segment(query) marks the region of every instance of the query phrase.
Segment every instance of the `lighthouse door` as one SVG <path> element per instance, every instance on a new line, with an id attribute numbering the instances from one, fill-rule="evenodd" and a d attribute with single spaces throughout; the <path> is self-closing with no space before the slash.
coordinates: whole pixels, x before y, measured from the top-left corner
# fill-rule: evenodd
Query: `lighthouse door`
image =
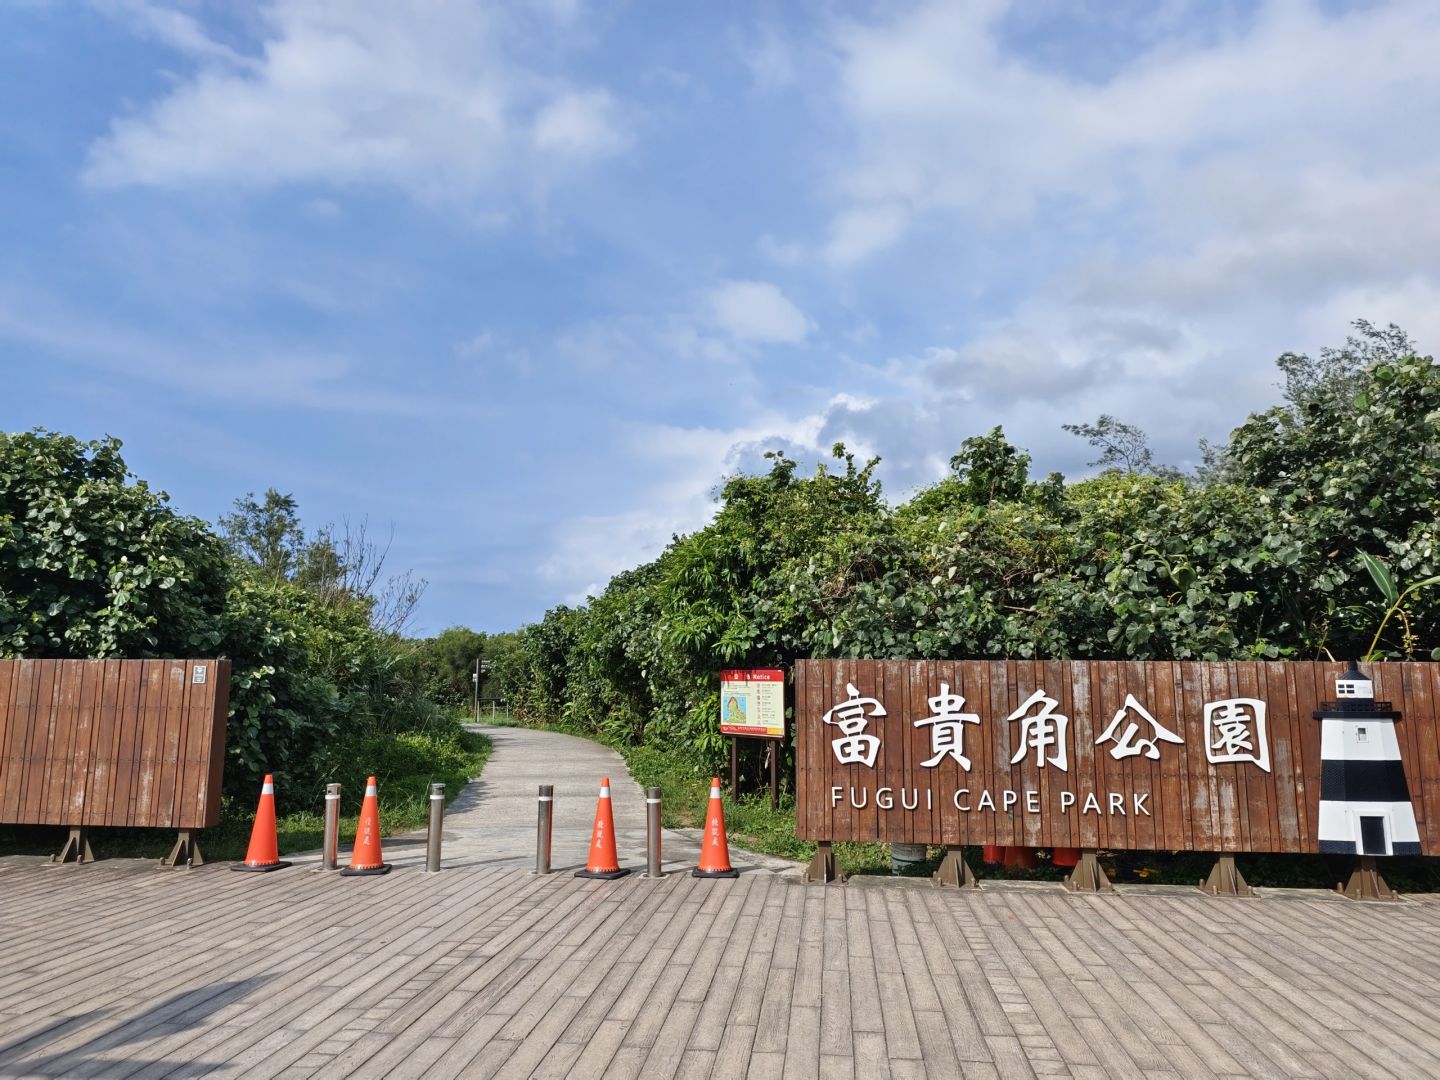
<path id="1" fill-rule="evenodd" d="M 1385 818 L 1381 816 L 1361 815 L 1359 820 L 1361 833 L 1361 849 L 1360 854 L 1369 855 L 1383 855 L 1388 854 L 1385 833 Z"/>

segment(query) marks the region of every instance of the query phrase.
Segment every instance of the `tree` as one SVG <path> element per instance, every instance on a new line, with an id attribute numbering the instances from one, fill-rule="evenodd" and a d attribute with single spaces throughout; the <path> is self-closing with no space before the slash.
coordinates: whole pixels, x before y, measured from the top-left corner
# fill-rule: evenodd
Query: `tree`
<path id="1" fill-rule="evenodd" d="M 1103 414 L 1092 424 L 1063 424 L 1062 429 L 1085 439 L 1092 446 L 1102 450 L 1100 457 L 1088 464 L 1093 467 L 1118 470 L 1141 475 L 1153 475 L 1176 479 L 1180 473 L 1172 467 L 1155 464 L 1146 433 L 1140 427 L 1124 423 L 1109 414 Z"/>
<path id="2" fill-rule="evenodd" d="M 61 658 L 187 656 L 213 649 L 212 626 L 224 603 L 226 580 L 224 547 L 197 519 L 176 514 L 168 505 L 168 496 L 128 473 L 114 437 L 88 442 L 38 429 L 28 433 L 0 434 L 0 655 Z"/>
<path id="3" fill-rule="evenodd" d="M 296 499 L 290 494 L 282 494 L 273 487 L 267 489 L 261 502 L 257 502 L 253 492 L 234 500 L 235 512 L 221 517 L 218 523 L 226 543 L 234 556 L 253 565 L 263 578 L 272 584 L 291 579 L 304 559 L 306 546 L 304 532 L 299 520 Z"/>
<path id="4" fill-rule="evenodd" d="M 470 706 L 475 689 L 472 680 L 477 660 L 488 660 L 487 635 L 462 626 L 454 626 L 432 638 L 416 642 L 407 662 L 410 669 L 424 691 L 437 702 L 452 706 Z M 481 691 L 488 692 L 488 687 L 482 686 Z"/>
<path id="5" fill-rule="evenodd" d="M 963 441 L 959 452 L 951 458 L 949 464 L 956 478 L 961 483 L 965 500 L 972 505 L 987 505 L 993 502 L 1016 501 L 1022 497 L 1028 481 L 1029 454 L 1008 443 L 1000 426 L 995 426 L 987 435 L 971 437 Z"/>
<path id="6" fill-rule="evenodd" d="M 403 632 L 428 584 L 407 572 L 387 578 L 382 577 L 394 531 L 382 547 L 368 536 L 368 521 L 344 521 L 338 534 L 333 525 L 325 525 L 307 538 L 294 497 L 270 487 L 260 503 L 251 492 L 235 500 L 235 513 L 223 516 L 219 523 L 232 554 L 271 584 L 289 581 L 301 586 L 326 603 L 339 607 L 357 603 L 365 607 L 374 628 L 389 635 Z"/>
<path id="7" fill-rule="evenodd" d="M 1348 335 L 1344 346 L 1338 349 L 1324 347 L 1314 359 L 1305 354 L 1286 352 L 1276 362 L 1284 377 L 1284 397 L 1290 411 L 1298 420 L 1319 410 L 1330 409 L 1350 402 L 1361 393 L 1369 371 L 1380 364 L 1392 364 L 1417 353 L 1414 343 L 1405 332 L 1392 323 L 1382 330 L 1363 319 L 1351 323 L 1358 334 Z"/>

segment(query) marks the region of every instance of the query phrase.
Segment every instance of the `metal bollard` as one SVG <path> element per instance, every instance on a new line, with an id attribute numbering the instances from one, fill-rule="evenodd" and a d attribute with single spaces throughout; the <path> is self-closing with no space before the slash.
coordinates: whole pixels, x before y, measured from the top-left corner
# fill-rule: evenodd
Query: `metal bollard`
<path id="1" fill-rule="evenodd" d="M 327 784 L 325 799 L 324 824 L 322 859 L 322 870 L 338 870 L 339 806 L 341 785 L 337 783 Z"/>
<path id="2" fill-rule="evenodd" d="M 661 844 L 661 788 L 651 786 L 647 791 L 647 878 L 658 878 L 663 876 L 661 868 L 662 861 Z"/>
<path id="3" fill-rule="evenodd" d="M 441 868 L 441 849 L 444 812 L 445 788 L 444 783 L 431 783 L 430 788 L 430 806 L 426 866 L 426 872 L 438 872 Z"/>
<path id="4" fill-rule="evenodd" d="M 551 851 L 551 840 L 553 813 L 553 785 L 539 785 L 535 874 L 542 875 L 550 873 Z"/>

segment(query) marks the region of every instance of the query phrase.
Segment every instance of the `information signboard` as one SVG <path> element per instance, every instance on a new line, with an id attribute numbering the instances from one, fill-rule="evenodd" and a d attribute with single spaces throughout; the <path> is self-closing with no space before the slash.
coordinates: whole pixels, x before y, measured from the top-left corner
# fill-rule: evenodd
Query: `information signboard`
<path id="1" fill-rule="evenodd" d="M 733 669 L 721 671 L 720 718 L 723 735 L 784 740 L 785 736 L 784 671 L 780 669 Z"/>

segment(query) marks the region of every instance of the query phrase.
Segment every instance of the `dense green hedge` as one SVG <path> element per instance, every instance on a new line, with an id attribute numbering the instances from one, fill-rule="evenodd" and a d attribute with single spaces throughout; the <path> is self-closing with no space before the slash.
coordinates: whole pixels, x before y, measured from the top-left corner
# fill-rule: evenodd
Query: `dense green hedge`
<path id="1" fill-rule="evenodd" d="M 1430 358 L 1416 356 L 1403 334 L 1361 325 L 1363 337 L 1314 361 L 1286 356 L 1287 404 L 1247 418 L 1196 478 L 1153 467 L 1142 473 L 1111 470 L 1079 483 L 1029 478 L 1029 459 L 997 430 L 965 441 L 946 478 L 896 507 L 884 501 L 870 462 L 862 466 L 837 445 L 835 466 L 801 477 L 794 462 L 775 455 L 768 475 L 734 477 L 724 486 L 717 515 L 707 527 L 674 541 L 655 561 L 618 576 L 583 608 L 559 607 L 525 630 L 500 671 L 515 713 L 534 721 L 563 721 L 622 741 L 685 747 L 701 765 L 718 764 L 717 673 L 724 666 L 788 665 L 802 657 L 1184 659 L 1303 658 L 1364 655 L 1398 590 L 1439 573 L 1440 372 Z M 1375 649 L 1381 656 L 1428 658 L 1440 641 L 1435 591 L 1419 590 L 1405 597 Z M 1389 569 L 1367 572 L 1363 555 L 1378 559 Z"/>

